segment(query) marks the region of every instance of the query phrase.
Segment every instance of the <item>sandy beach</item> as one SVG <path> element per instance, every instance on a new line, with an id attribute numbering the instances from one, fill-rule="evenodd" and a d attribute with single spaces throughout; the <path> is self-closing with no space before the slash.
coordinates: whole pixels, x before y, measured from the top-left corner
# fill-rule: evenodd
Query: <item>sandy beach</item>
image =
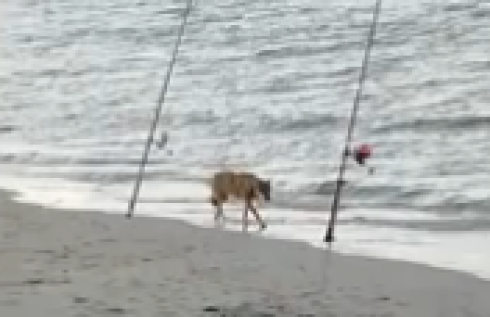
<path id="1" fill-rule="evenodd" d="M 13 202 L 10 194 L 2 192 L 0 196 L 1 209 L 0 218 L 2 266 L 0 273 L 0 317 L 41 316 L 327 316 L 404 316 L 408 317 L 463 316 L 490 316 L 490 282 L 460 273 L 435 269 L 413 264 L 339 255 L 313 248 L 304 243 L 263 239 L 255 233 L 247 234 L 195 227 L 178 221 L 138 217 L 129 220 L 122 216 L 91 212 L 59 211 Z"/>

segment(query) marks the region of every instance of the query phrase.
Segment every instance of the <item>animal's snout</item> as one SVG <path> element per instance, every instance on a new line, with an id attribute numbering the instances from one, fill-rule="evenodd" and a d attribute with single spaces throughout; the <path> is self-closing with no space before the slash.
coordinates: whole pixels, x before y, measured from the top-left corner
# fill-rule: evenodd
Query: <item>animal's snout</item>
<path id="1" fill-rule="evenodd" d="M 261 192 L 263 197 L 265 201 L 270 201 L 271 199 L 271 193 L 272 189 L 271 186 L 270 181 L 266 181 L 261 180 L 259 183 L 260 192 Z"/>

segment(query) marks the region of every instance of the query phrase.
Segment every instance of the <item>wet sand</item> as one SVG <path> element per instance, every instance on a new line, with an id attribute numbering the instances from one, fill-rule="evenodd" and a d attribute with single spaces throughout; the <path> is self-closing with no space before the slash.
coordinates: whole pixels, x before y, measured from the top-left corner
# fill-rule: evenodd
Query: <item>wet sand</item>
<path id="1" fill-rule="evenodd" d="M 426 267 L 414 264 L 352 256 L 345 256 L 311 247 L 305 243 L 264 239 L 255 233 L 248 234 L 196 227 L 174 220 L 137 217 L 130 220 L 121 215 L 51 209 L 10 201 L 11 194 L 0 192 L 0 251 L 2 262 L 0 273 L 0 316 L 12 317 L 27 316 L 248 316 L 383 316 L 429 317 L 444 316 L 490 316 L 490 282 L 466 274 Z"/>

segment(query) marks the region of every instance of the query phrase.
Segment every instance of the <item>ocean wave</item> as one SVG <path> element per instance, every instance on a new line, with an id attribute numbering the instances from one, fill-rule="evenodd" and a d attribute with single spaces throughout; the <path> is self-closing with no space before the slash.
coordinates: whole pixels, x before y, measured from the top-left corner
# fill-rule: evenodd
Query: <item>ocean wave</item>
<path id="1" fill-rule="evenodd" d="M 477 7 L 477 3 L 450 3 L 452 4 L 447 4 L 442 7 L 443 10 L 447 12 L 453 12 L 468 11 L 476 8 Z"/>
<path id="2" fill-rule="evenodd" d="M 5 134 L 16 131 L 18 128 L 18 127 L 11 125 L 0 125 L 0 134 L 5 133 Z"/>
<path id="3" fill-rule="evenodd" d="M 260 127 L 263 132 L 283 132 L 294 133 L 297 131 L 306 131 L 315 130 L 321 126 L 329 126 L 331 127 L 340 123 L 344 123 L 345 121 L 330 114 L 313 114 L 315 113 L 308 114 L 304 113 L 296 118 L 280 117 L 264 116 L 258 120 Z"/>
<path id="4" fill-rule="evenodd" d="M 373 132 L 380 133 L 399 131 L 412 130 L 415 132 L 439 132 L 442 130 L 453 130 L 457 129 L 466 130 L 480 129 L 486 127 L 490 124 L 490 116 L 480 115 L 482 116 L 465 116 L 450 118 L 417 118 L 410 121 L 404 121 L 382 125 L 374 129 Z"/>
<path id="5" fill-rule="evenodd" d="M 382 219 L 370 219 L 367 217 L 356 217 L 356 218 L 345 220 L 340 220 L 339 223 L 350 224 L 359 224 L 376 227 L 395 228 L 436 232 L 466 232 L 477 231 L 490 232 L 490 218 L 478 218 L 476 217 L 472 219 L 455 219 L 447 220 L 441 217 L 441 218 L 433 220 L 413 220 L 407 219 L 402 221 L 398 220 Z"/>
<path id="6" fill-rule="evenodd" d="M 311 46 L 306 45 L 302 45 L 299 47 L 285 46 L 274 48 L 260 49 L 256 54 L 257 57 L 265 60 L 270 59 L 293 58 L 298 57 L 305 58 L 309 56 L 313 56 L 318 55 L 325 54 L 325 47 Z"/>
<path id="7" fill-rule="evenodd" d="M 486 18 L 490 17 L 490 8 L 477 8 L 471 12 L 471 16 L 475 18 Z"/>
<path id="8" fill-rule="evenodd" d="M 279 116 L 265 113 L 243 114 L 237 114 L 233 113 L 225 116 L 221 116 L 210 110 L 203 112 L 198 111 L 184 115 L 175 116 L 172 120 L 172 125 L 179 127 L 200 126 L 206 126 L 213 130 L 220 131 L 226 135 L 232 134 L 231 131 L 237 132 L 243 130 L 248 130 L 252 129 L 258 133 L 270 133 L 274 132 L 295 133 L 299 131 L 305 132 L 315 130 L 322 126 L 326 126 L 330 127 L 345 123 L 345 118 L 340 118 L 331 114 L 311 113 L 292 114 L 288 116 Z M 252 120 L 252 116 L 257 118 Z"/>

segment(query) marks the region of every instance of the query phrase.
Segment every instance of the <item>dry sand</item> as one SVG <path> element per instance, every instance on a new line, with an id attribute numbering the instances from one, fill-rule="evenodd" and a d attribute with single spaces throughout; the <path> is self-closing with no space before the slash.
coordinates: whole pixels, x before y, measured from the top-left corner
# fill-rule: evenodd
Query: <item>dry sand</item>
<path id="1" fill-rule="evenodd" d="M 121 215 L 108 215 L 92 212 L 57 211 L 12 202 L 7 194 L 0 192 L 0 250 L 1 258 L 0 281 L 0 317 L 37 316 L 165 316 L 342 316 L 402 316 L 411 317 L 490 316 L 490 282 L 461 273 L 439 270 L 413 264 L 339 255 L 309 247 L 307 244 L 263 239 L 254 234 L 233 233 L 219 230 L 199 228 L 177 221 L 136 217 L 130 221 Z"/>

